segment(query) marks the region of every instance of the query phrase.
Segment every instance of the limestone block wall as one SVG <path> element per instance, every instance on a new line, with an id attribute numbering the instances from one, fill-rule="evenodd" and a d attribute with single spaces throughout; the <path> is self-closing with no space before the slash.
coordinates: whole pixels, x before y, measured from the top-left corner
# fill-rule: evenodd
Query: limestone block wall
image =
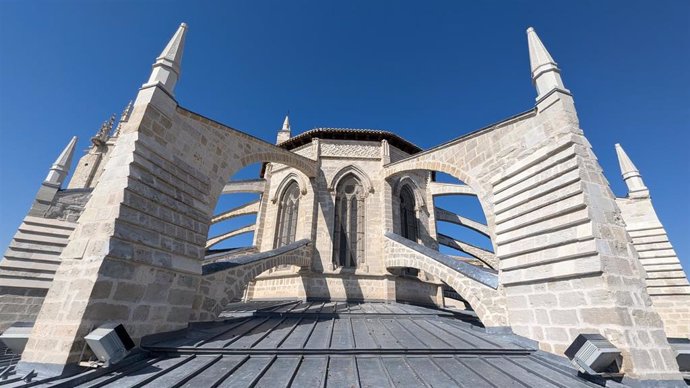
<path id="1" fill-rule="evenodd" d="M 274 268 L 258 276 L 255 280 L 250 282 L 245 296 L 246 300 L 289 299 L 297 299 L 306 297 L 305 286 L 305 282 L 299 271 L 298 267 L 291 266 L 284 268 Z"/>
<path id="2" fill-rule="evenodd" d="M 328 273 L 308 275 L 304 275 L 307 299 L 346 301 L 344 300 L 357 301 L 395 301 L 394 287 L 395 281 L 392 276 L 378 275 L 363 272 L 343 271 L 345 272 Z"/>
<path id="3" fill-rule="evenodd" d="M 68 189 L 76 189 L 93 188 L 97 183 L 105 168 L 108 158 L 111 156 L 117 137 L 109 137 L 107 141 L 101 145 L 92 145 L 86 154 L 80 158 L 76 165 L 74 173 L 68 185 Z"/>
<path id="4" fill-rule="evenodd" d="M 690 283 L 670 242 L 667 234 L 657 215 L 649 197 L 641 198 L 617 198 L 616 200 L 621 210 L 626 227 L 637 252 L 640 262 L 645 269 L 647 290 L 652 300 L 654 310 L 660 315 L 668 337 L 690 337 Z"/>
<path id="5" fill-rule="evenodd" d="M 423 282 L 418 279 L 414 279 L 405 277 L 395 277 L 395 289 L 396 301 L 401 302 L 407 302 L 421 305 L 425 305 L 437 307 L 443 307 L 443 295 L 441 285 L 431 283 Z"/>
<path id="6" fill-rule="evenodd" d="M 0 287 L 0 333 L 16 322 L 30 322 L 34 321 L 43 303 L 45 295 L 47 290 L 39 288 L 9 287 Z"/>
<path id="7" fill-rule="evenodd" d="M 251 282 L 246 295 L 247 300 L 293 299 L 342 300 L 396 301 L 438 306 L 441 302 L 438 298 L 440 284 L 424 282 L 417 279 L 387 276 L 342 274 L 316 274 L 296 271 L 294 266 L 281 269 L 271 270 L 257 277 L 255 281 Z M 388 288 L 390 283 L 394 283 L 394 293 Z"/>
<path id="8" fill-rule="evenodd" d="M 539 340 L 542 348 L 559 354 L 581 332 L 600 332 L 619 348 L 624 356 L 624 369 L 629 376 L 677 379 L 678 373 L 673 353 L 664 336 L 663 326 L 658 314 L 651 307 L 651 301 L 645 289 L 643 270 L 634 256 L 634 248 L 629 241 L 619 208 L 589 144 L 582 134 L 571 97 L 558 91 L 542 98 L 536 109 L 385 167 L 389 176 L 420 169 L 445 172 L 466 183 L 476 192 L 486 216 L 488 227 L 499 262 L 500 280 L 507 299 L 508 320 L 515 333 Z M 558 298 L 553 289 L 587 295 L 585 302 L 577 298 Z"/>

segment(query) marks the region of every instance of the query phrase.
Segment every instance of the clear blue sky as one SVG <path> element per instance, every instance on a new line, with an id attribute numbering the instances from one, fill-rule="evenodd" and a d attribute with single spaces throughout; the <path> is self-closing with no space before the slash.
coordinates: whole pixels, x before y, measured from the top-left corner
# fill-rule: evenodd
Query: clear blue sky
<path id="1" fill-rule="evenodd" d="M 0 250 L 5 249 L 53 160 L 72 135 L 79 135 L 79 157 L 102 122 L 112 113 L 119 113 L 148 76 L 153 61 L 182 20 L 190 24 L 177 94 L 180 105 L 272 142 L 286 111 L 290 110 L 295 133 L 319 126 L 387 129 L 427 148 L 533 107 L 535 91 L 531 84 L 525 29 L 533 25 L 560 66 L 565 84 L 574 94 L 581 124 L 617 196 L 625 193 L 612 144 L 621 142 L 651 188 L 654 204 L 686 269 L 690 267 L 690 158 L 687 148 L 690 144 L 690 1 L 454 1 L 440 2 L 366 1 L 237 1 L 233 2 L 105 1 L 0 1 Z"/>

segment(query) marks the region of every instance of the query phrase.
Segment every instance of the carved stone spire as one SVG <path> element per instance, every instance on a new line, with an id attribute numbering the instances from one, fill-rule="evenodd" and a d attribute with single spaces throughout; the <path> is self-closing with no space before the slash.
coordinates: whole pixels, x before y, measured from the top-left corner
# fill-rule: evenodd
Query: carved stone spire
<path id="1" fill-rule="evenodd" d="M 96 146 L 100 146 L 104 144 L 109 138 L 114 125 L 115 119 L 115 114 L 112 114 L 108 121 L 104 121 L 99 130 L 95 136 L 91 138 L 92 143 Z"/>
<path id="2" fill-rule="evenodd" d="M 187 27 L 186 23 L 181 23 L 181 25 L 155 62 L 153 68 L 151 75 L 147 83 L 142 86 L 142 88 L 158 85 L 171 95 L 174 95 L 174 88 L 180 76 L 180 69 Z"/>
<path id="3" fill-rule="evenodd" d="M 554 90 L 558 90 L 570 95 L 570 92 L 565 88 L 560 75 L 560 70 L 554 60 L 546 49 L 533 27 L 528 27 L 527 32 L 532 80 L 537 90 L 538 94 L 537 101 L 540 101 L 544 97 Z"/>
<path id="4" fill-rule="evenodd" d="M 51 167 L 44 181 L 45 184 L 59 188 L 62 184 L 69 171 L 78 137 L 74 136 L 60 154 Z"/>
<path id="5" fill-rule="evenodd" d="M 616 143 L 615 146 L 616 151 L 622 176 L 628 188 L 629 197 L 635 198 L 648 197 L 649 195 L 649 191 L 643 181 L 639 171 L 623 149 L 620 144 Z"/>
<path id="6" fill-rule="evenodd" d="M 113 134 L 113 138 L 119 135 L 122 127 L 124 123 L 128 121 L 132 111 L 133 106 L 133 102 L 131 99 L 128 104 L 124 109 L 120 117 L 120 119 L 116 128 Z"/>
<path id="7" fill-rule="evenodd" d="M 291 129 L 289 119 L 289 115 L 286 115 L 284 121 L 283 125 L 280 131 L 278 132 L 276 144 L 279 144 L 291 138 Z"/>

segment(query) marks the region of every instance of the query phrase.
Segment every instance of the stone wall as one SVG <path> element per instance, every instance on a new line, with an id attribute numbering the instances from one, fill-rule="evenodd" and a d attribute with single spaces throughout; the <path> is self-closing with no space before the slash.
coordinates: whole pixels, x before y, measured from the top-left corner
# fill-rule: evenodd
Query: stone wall
<path id="1" fill-rule="evenodd" d="M 253 281 L 249 285 L 245 296 L 246 300 L 260 300 L 297 299 L 306 297 L 305 287 L 303 278 L 299 272 L 299 267 L 288 266 L 286 267 L 280 267 L 271 269 L 261 274 Z"/>
<path id="2" fill-rule="evenodd" d="M 441 286 L 440 284 L 436 284 L 424 282 L 416 278 L 402 277 L 397 277 L 395 280 L 395 289 L 396 301 L 401 302 L 438 307 L 443 307 L 443 296 Z"/>
<path id="3" fill-rule="evenodd" d="M 314 300 L 342 300 L 395 301 L 436 306 L 440 305 L 438 290 L 441 285 L 422 281 L 412 278 L 381 276 L 362 274 L 317 274 L 296 271 L 295 267 L 273 269 L 257 277 L 255 281 L 251 282 L 246 295 L 247 300 L 307 299 Z M 395 293 L 391 293 L 389 282 L 395 285 L 394 289 Z"/>
<path id="4" fill-rule="evenodd" d="M 394 301 L 395 297 L 394 290 L 395 281 L 392 276 L 380 275 L 376 275 L 362 271 L 335 271 L 335 272 L 320 274 L 315 274 L 305 278 L 306 294 L 308 299 L 320 300 L 351 301 Z"/>

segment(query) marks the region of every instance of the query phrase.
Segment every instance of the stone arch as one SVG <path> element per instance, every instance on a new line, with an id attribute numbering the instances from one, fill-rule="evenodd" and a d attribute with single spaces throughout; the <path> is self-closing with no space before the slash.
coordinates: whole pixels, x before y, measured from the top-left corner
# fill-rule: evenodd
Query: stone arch
<path id="1" fill-rule="evenodd" d="M 264 144 L 270 149 L 249 153 L 239 160 L 242 167 L 259 162 L 268 162 L 286 165 L 295 168 L 310 178 L 316 177 L 316 164 L 310 159 L 306 158 L 270 144 L 266 143 Z"/>
<path id="2" fill-rule="evenodd" d="M 457 195 L 476 196 L 477 194 L 468 186 L 464 184 L 447 183 L 435 182 L 429 182 L 427 187 L 433 197 L 440 197 L 450 195 Z"/>
<path id="3" fill-rule="evenodd" d="M 422 251 L 429 249 L 413 243 L 403 243 L 396 241 L 394 236 L 387 236 L 384 243 L 385 253 L 385 265 L 388 270 L 394 269 L 413 268 L 432 275 L 442 281 L 455 290 L 471 305 L 479 318 L 485 326 L 508 326 L 508 319 L 503 292 L 501 288 L 495 289 L 463 274 L 434 259 L 431 255 L 441 255 L 437 252 L 426 254 Z"/>
<path id="4" fill-rule="evenodd" d="M 255 224 L 250 224 L 221 234 L 216 236 L 211 237 L 207 240 L 205 248 L 208 249 L 219 243 L 232 238 L 249 233 L 255 232 Z"/>
<path id="5" fill-rule="evenodd" d="M 403 187 L 406 185 L 410 186 L 414 195 L 415 203 L 417 208 L 416 210 L 427 207 L 426 201 L 423 194 L 419 184 L 409 175 L 404 175 L 398 179 L 393 187 L 392 192 L 394 196 L 398 197 Z"/>
<path id="6" fill-rule="evenodd" d="M 270 269 L 282 266 L 291 265 L 303 268 L 309 268 L 311 261 L 311 243 L 307 240 L 301 240 L 294 243 L 269 251 L 242 256 L 233 260 L 232 258 L 222 261 L 204 265 L 202 272 L 200 288 L 201 292 L 197 295 L 194 303 L 195 311 L 191 320 L 211 320 L 216 319 L 224 307 L 229 303 L 241 298 L 247 285 L 262 273 Z"/>
<path id="7" fill-rule="evenodd" d="M 476 195 L 484 213 L 491 236 L 492 242 L 494 241 L 494 220 L 490 189 L 491 185 L 474 176 L 471 172 L 471 167 L 462 168 L 456 164 L 440 161 L 445 159 L 439 157 L 435 157 L 435 154 L 439 155 L 453 152 L 453 146 L 446 149 L 440 149 L 435 152 L 428 151 L 419 156 L 415 156 L 387 165 L 384 170 L 386 179 L 395 178 L 408 172 L 421 170 L 442 172 L 450 175 L 465 183 Z M 495 242 L 494 249 L 496 249 Z"/>
<path id="8" fill-rule="evenodd" d="M 336 173 L 328 186 L 328 188 L 331 193 L 335 193 L 337 187 L 341 180 L 349 174 L 352 174 L 358 178 L 363 187 L 365 196 L 374 192 L 374 188 L 371 181 L 366 173 L 362 170 L 356 166 L 352 165 L 348 165 L 340 170 Z"/>
<path id="9" fill-rule="evenodd" d="M 278 200 L 286 188 L 292 181 L 296 182 L 300 189 L 300 195 L 306 195 L 308 188 L 306 181 L 302 177 L 296 173 L 292 172 L 283 178 L 279 185 L 277 187 L 271 198 L 271 202 L 275 204 Z"/>
<path id="10" fill-rule="evenodd" d="M 385 175 L 386 179 L 394 179 L 409 172 L 422 170 L 443 172 L 450 175 L 464 183 L 466 189 L 461 189 L 460 195 L 471 195 L 476 196 L 483 212 L 487 223 L 486 233 L 482 233 L 489 238 L 494 252 L 497 252 L 498 246 L 496 241 L 493 208 L 492 195 L 488 188 L 490 185 L 480 183 L 481 179 L 475 178 L 471 172 L 472 168 L 463 168 L 450 163 L 438 161 L 444 158 L 433 156 L 437 153 L 441 155 L 447 153 L 453 153 L 453 147 L 446 149 L 440 149 L 435 152 L 428 151 L 417 157 L 414 156 L 398 162 L 387 165 L 385 169 Z M 500 266 L 500 260 L 497 264 Z"/>
<path id="11" fill-rule="evenodd" d="M 258 214 L 260 201 L 259 200 L 255 200 L 238 206 L 221 213 L 217 214 L 212 218 L 211 223 L 213 224 L 221 222 L 237 217 L 245 215 Z"/>

